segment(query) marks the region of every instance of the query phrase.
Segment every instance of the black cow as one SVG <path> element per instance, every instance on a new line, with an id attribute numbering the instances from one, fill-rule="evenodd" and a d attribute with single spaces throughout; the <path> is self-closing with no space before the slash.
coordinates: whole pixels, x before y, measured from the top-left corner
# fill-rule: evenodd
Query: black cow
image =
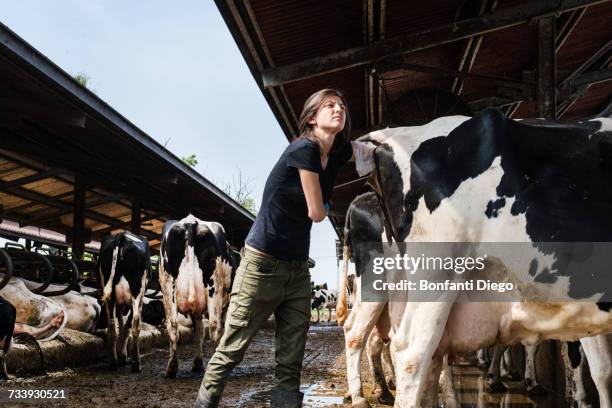
<path id="1" fill-rule="evenodd" d="M 141 368 L 138 341 L 143 301 L 146 289 L 147 283 L 151 276 L 150 248 L 147 239 L 126 231 L 107 238 L 102 242 L 98 264 L 99 280 L 102 293 L 101 300 L 105 304 L 106 314 L 109 318 L 108 330 L 111 342 L 111 368 L 116 369 L 118 363 L 125 364 L 130 329 L 133 337 L 132 359 L 131 368 L 132 372 L 140 372 Z M 119 323 L 119 340 L 121 348 L 117 356 L 117 336 L 115 324 L 116 317 Z"/>
<path id="2" fill-rule="evenodd" d="M 240 260 L 239 255 L 231 249 L 226 240 L 225 232 L 220 223 L 202 221 L 190 214 L 180 221 L 167 221 L 164 227 L 160 251 L 162 259 L 160 263 L 159 280 L 163 296 L 166 324 L 170 341 L 170 353 L 165 377 L 174 378 L 178 369 L 176 354 L 176 348 L 179 336 L 176 312 L 191 316 L 195 324 L 198 353 L 193 362 L 192 371 L 203 371 L 202 344 L 204 333 L 202 317 L 207 317 L 210 337 L 216 345 L 223 334 L 224 317 L 229 301 L 229 296 L 234 275 Z"/>
<path id="3" fill-rule="evenodd" d="M 0 379 L 9 379 L 9 377 L 6 366 L 6 357 L 12 345 L 12 339 L 16 318 L 16 309 L 11 303 L 0 297 Z"/>

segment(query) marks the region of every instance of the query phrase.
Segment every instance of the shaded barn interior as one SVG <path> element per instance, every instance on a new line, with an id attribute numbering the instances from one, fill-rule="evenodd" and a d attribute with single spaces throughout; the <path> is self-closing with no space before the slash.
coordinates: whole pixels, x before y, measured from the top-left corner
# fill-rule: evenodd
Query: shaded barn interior
<path id="1" fill-rule="evenodd" d="M 216 4 L 253 75 L 289 141 L 297 134 L 297 119 L 304 101 L 312 92 L 325 87 L 338 88 L 346 94 L 353 123 L 354 138 L 373 130 L 390 126 L 422 125 L 439 116 L 474 113 L 490 106 L 497 106 L 510 118 L 541 117 L 574 120 L 597 114 L 607 108 L 612 96 L 612 1 L 562 0 L 436 0 L 425 2 L 409 2 L 401 0 L 341 0 L 330 2 L 291 0 L 216 0 Z M 342 235 L 345 213 L 352 199 L 365 190 L 364 181 L 358 178 L 352 162 L 341 170 L 336 182 L 333 206 L 330 217 L 338 236 Z"/>

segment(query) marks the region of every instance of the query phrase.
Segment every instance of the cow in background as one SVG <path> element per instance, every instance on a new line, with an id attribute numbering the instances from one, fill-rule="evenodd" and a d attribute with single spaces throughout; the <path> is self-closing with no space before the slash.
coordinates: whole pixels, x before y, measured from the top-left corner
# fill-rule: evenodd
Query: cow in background
<path id="1" fill-rule="evenodd" d="M 105 306 L 108 323 L 108 329 L 111 346 L 111 369 L 116 369 L 118 362 L 121 366 L 126 363 L 128 343 L 130 332 L 133 339 L 131 369 L 134 373 L 141 372 L 140 358 L 138 341 L 143 301 L 148 280 L 151 274 L 150 250 L 147 239 L 125 231 L 107 238 L 102 242 L 98 263 L 98 268 L 102 302 Z M 118 322 L 119 332 L 117 337 L 116 321 Z M 117 353 L 117 342 L 121 348 Z"/>
<path id="2" fill-rule="evenodd" d="M 96 298 L 86 294 L 72 290 L 65 294 L 50 297 L 55 301 L 61 304 L 66 309 L 66 328 L 84 332 L 94 333 L 97 328 L 97 322 L 101 313 L 101 307 Z M 27 288 L 31 290 L 40 286 L 40 283 L 20 278 L 12 278 L 22 280 Z M 63 289 L 62 285 L 50 284 L 46 289 L 50 291 L 59 291 Z"/>
<path id="3" fill-rule="evenodd" d="M 67 325 L 67 312 L 65 308 L 62 304 L 44 296 L 32 293 L 25 285 L 24 280 L 17 278 L 11 278 L 6 286 L 0 289 L 0 294 L 5 300 L 13 305 L 16 309 L 15 328 L 15 332 L 28 334 L 33 337 L 38 341 L 48 341 L 57 337 Z"/>
<path id="4" fill-rule="evenodd" d="M 16 309 L 11 303 L 0 297 L 0 379 L 8 380 L 9 377 L 6 366 L 6 357 L 12 345 L 12 339 L 16 318 Z"/>
<path id="5" fill-rule="evenodd" d="M 179 334 L 178 330 L 177 313 L 188 315 L 194 320 L 198 353 L 193 362 L 192 371 L 196 372 L 203 371 L 203 345 L 204 331 L 202 319 L 203 314 L 208 320 L 209 334 L 214 344 L 218 343 L 223 333 L 224 316 L 227 310 L 234 275 L 240 261 L 239 255 L 231 249 L 226 240 L 225 231 L 220 223 L 202 221 L 191 214 L 179 221 L 167 221 L 164 227 L 160 249 L 161 259 L 159 273 L 159 281 L 163 296 L 163 301 L 170 346 L 169 358 L 166 370 L 166 377 L 175 379 L 178 368 L 176 350 Z"/>
<path id="6" fill-rule="evenodd" d="M 312 291 L 311 305 L 311 309 L 317 311 L 317 318 L 316 323 L 319 323 L 320 319 L 320 310 L 324 309 L 328 309 L 329 315 L 328 322 L 330 322 L 332 317 L 332 309 L 336 309 L 337 299 L 337 290 L 321 289 L 316 289 Z"/>
<path id="7" fill-rule="evenodd" d="M 351 203 L 347 212 L 344 231 L 343 269 L 344 275 L 339 292 L 339 299 L 336 312 L 338 324 L 344 328 L 347 368 L 348 397 L 350 397 L 354 406 L 368 403 L 363 396 L 361 377 L 361 358 L 363 351 L 366 346 L 375 384 L 375 395 L 382 404 L 393 404 L 394 399 L 388 387 L 381 359 L 384 344 L 388 344 L 390 340 L 390 326 L 387 303 L 361 302 L 360 283 L 368 262 L 368 254 L 357 250 L 357 246 L 361 243 L 382 242 L 384 230 L 384 219 L 376 195 L 372 193 L 365 193 L 355 198 Z M 347 297 L 349 280 L 348 271 L 348 263 L 353 254 L 356 273 L 351 280 L 351 289 L 350 293 L 352 308 L 349 314 Z"/>

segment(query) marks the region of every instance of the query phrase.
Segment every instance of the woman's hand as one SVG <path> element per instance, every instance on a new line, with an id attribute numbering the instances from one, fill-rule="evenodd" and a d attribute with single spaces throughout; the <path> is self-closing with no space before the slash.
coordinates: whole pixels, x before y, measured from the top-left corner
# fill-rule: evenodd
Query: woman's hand
<path id="1" fill-rule="evenodd" d="M 326 212 L 322 198 L 322 194 L 319 182 L 319 174 L 308 170 L 299 169 L 300 178 L 308 209 L 308 215 L 311 220 L 315 222 L 320 222 L 324 220 L 326 216 Z"/>

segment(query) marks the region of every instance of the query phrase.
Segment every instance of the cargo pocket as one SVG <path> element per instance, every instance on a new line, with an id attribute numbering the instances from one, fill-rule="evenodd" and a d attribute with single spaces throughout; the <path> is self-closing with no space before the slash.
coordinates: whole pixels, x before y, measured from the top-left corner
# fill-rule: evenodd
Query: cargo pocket
<path id="1" fill-rule="evenodd" d="M 237 305 L 235 309 L 231 312 L 228 320 L 228 324 L 233 327 L 238 328 L 243 328 L 248 326 L 251 315 L 250 310 L 243 306 Z"/>

